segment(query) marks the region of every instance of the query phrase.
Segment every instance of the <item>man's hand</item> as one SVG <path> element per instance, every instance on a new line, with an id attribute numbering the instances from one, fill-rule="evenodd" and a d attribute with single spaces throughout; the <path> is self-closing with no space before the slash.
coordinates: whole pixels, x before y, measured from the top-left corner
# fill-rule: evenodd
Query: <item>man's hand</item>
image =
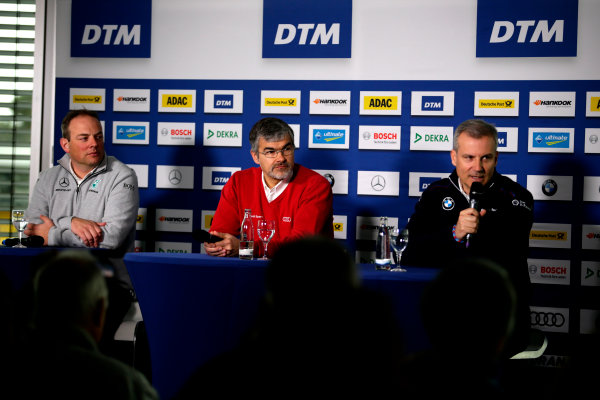
<path id="1" fill-rule="evenodd" d="M 482 209 L 479 213 L 475 208 L 468 208 L 461 211 L 456 225 L 455 235 L 458 240 L 463 240 L 467 234 L 473 234 L 477 232 L 480 218 L 486 214 L 486 210 Z"/>
<path id="2" fill-rule="evenodd" d="M 204 247 L 207 254 L 214 256 L 218 256 L 222 257 L 229 256 L 237 256 L 239 251 L 239 239 L 232 235 L 227 233 L 222 233 L 214 231 L 209 232 L 215 236 L 222 238 L 223 240 L 213 243 L 209 243 L 205 242 Z"/>
<path id="3" fill-rule="evenodd" d="M 30 236 L 36 235 L 44 238 L 44 245 L 47 246 L 48 244 L 48 232 L 54 225 L 53 221 L 44 215 L 40 215 L 40 218 L 43 222 L 40 224 L 29 223 L 24 231 L 25 235 Z"/>
<path id="4" fill-rule="evenodd" d="M 95 248 L 99 246 L 103 239 L 103 233 L 101 227 L 105 226 L 107 222 L 97 222 L 76 217 L 73 217 L 71 221 L 71 231 L 80 238 L 87 247 L 93 247 Z"/>

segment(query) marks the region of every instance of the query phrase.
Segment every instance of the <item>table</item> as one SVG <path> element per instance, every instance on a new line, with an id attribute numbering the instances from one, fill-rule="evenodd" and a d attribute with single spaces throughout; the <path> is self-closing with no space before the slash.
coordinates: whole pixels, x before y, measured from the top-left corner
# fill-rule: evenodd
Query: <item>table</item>
<path id="1" fill-rule="evenodd" d="M 264 275 L 268 261 L 258 260 L 240 260 L 236 258 L 216 258 L 201 254 L 127 253 L 124 259 L 137 295 L 149 342 L 152 367 L 152 382 L 163 399 L 171 398 L 195 369 L 211 358 L 234 347 L 253 322 L 265 290 Z M 437 269 L 410 269 L 404 273 L 375 270 L 373 265 L 359 265 L 363 286 L 385 293 L 392 300 L 398 322 L 404 334 L 405 346 L 408 351 L 416 351 L 428 346 L 418 313 L 418 303 L 424 286 L 437 275 Z"/>

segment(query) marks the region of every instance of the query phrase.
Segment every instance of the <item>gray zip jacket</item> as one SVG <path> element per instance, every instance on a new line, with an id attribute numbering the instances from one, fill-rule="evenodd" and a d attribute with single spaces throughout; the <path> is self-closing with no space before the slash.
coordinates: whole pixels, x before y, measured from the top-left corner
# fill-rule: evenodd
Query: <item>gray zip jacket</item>
<path id="1" fill-rule="evenodd" d="M 101 227 L 104 236 L 99 248 L 115 249 L 122 253 L 133 251 L 135 238 L 136 223 L 139 205 L 139 197 L 137 177 L 134 171 L 114 157 L 106 155 L 96 169 L 86 177 L 79 187 L 70 169 L 70 155 L 66 154 L 59 160 L 57 165 L 41 172 L 35 186 L 26 214 L 29 222 L 41 223 L 40 214 L 49 217 L 55 225 L 48 233 L 48 246 L 85 247 L 81 239 L 71 231 L 71 219 L 75 217 L 100 222 L 106 222 L 106 226 Z"/>

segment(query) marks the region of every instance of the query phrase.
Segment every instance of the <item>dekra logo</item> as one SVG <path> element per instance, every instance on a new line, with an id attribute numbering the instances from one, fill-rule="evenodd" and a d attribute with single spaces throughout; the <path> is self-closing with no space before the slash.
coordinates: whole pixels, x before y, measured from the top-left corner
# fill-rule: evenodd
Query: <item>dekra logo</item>
<path id="1" fill-rule="evenodd" d="M 422 135 L 418 133 L 416 133 L 414 143 L 416 143 L 424 139 L 425 142 L 449 142 L 449 140 L 448 135 L 442 134 L 428 134 Z"/>
<path id="2" fill-rule="evenodd" d="M 216 132 L 209 129 L 207 139 L 209 139 L 216 135 L 217 138 L 238 138 L 238 134 L 237 131 L 221 131 L 217 130 Z"/>

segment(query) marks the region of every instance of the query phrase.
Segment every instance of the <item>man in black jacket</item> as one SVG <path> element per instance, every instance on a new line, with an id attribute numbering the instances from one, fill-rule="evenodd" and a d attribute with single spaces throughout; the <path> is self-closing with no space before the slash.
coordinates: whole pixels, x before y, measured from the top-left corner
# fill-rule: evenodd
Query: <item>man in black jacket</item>
<path id="1" fill-rule="evenodd" d="M 408 224 L 409 242 L 402 258 L 402 265 L 440 267 L 467 257 L 484 257 L 494 261 L 506 269 L 517 292 L 518 299 L 517 323 L 513 345 L 508 351 L 517 352 L 526 345 L 529 328 L 529 307 L 530 283 L 527 262 L 530 230 L 533 222 L 533 197 L 524 187 L 495 171 L 498 161 L 497 142 L 497 129 L 485 121 L 473 119 L 463 122 L 456 128 L 451 159 L 455 169 L 449 177 L 432 183 L 423 193 Z M 471 187 L 476 182 L 484 187 L 479 200 L 479 207 L 473 208 L 470 203 Z"/>

